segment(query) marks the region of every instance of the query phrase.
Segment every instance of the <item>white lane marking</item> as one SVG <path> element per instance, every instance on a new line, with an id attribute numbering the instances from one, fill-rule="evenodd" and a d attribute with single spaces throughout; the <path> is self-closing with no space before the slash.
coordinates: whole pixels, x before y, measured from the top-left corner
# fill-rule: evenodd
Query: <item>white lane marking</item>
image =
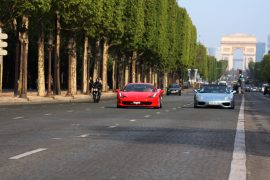
<path id="1" fill-rule="evenodd" d="M 79 137 L 84 138 L 89 136 L 91 134 L 85 134 L 78 136 Z"/>
<path id="2" fill-rule="evenodd" d="M 72 124 L 72 126 L 80 126 L 80 124 Z"/>
<path id="3" fill-rule="evenodd" d="M 46 150 L 48 149 L 46 148 L 40 148 L 38 149 L 26 152 L 22 154 L 17 155 L 9 158 L 9 159 L 16 160 L 30 155 L 36 153 Z"/>
<path id="4" fill-rule="evenodd" d="M 132 119 L 128 121 L 132 122 L 136 122 L 136 120 L 134 119 Z"/>
<path id="5" fill-rule="evenodd" d="M 229 180 L 246 180 L 246 156 L 245 137 L 244 119 L 245 120 L 244 114 L 244 110 L 245 100 L 243 95 L 239 114 L 238 119 L 237 127 L 236 132 L 234 145 L 233 158 L 232 157 L 231 167 L 230 171 Z"/>
<path id="6" fill-rule="evenodd" d="M 92 109 L 88 108 L 84 110 L 89 111 Z"/>
<path id="7" fill-rule="evenodd" d="M 143 117 L 148 118 L 152 115 L 146 115 Z"/>
<path id="8" fill-rule="evenodd" d="M 70 112 L 74 112 L 74 110 L 68 110 L 67 112 L 72 113 Z"/>
<path id="9" fill-rule="evenodd" d="M 61 140 L 63 138 L 51 138 L 54 140 Z"/>
<path id="10" fill-rule="evenodd" d="M 176 108 L 181 109 L 183 107 L 178 107 Z"/>
<path id="11" fill-rule="evenodd" d="M 165 110 L 165 112 L 170 112 L 170 110 Z"/>
<path id="12" fill-rule="evenodd" d="M 156 112 L 156 114 L 160 114 L 162 112 Z"/>
<path id="13" fill-rule="evenodd" d="M 185 154 L 190 154 L 190 152 L 186 151 L 188 152 L 182 152 Z"/>
<path id="14" fill-rule="evenodd" d="M 103 109 L 105 109 L 105 107 L 100 107 Z"/>
<path id="15" fill-rule="evenodd" d="M 20 117 L 16 117 L 12 118 L 16 120 L 17 119 L 22 119 L 24 117 L 18 116 Z"/>
<path id="16" fill-rule="evenodd" d="M 48 113 L 43 115 L 48 116 L 53 115 L 50 113 Z"/>
<path id="17" fill-rule="evenodd" d="M 109 128 L 115 128 L 119 126 L 119 124 L 116 124 L 112 126 L 109 126 Z"/>
<path id="18" fill-rule="evenodd" d="M 172 110 L 176 110 L 176 108 L 172 108 Z"/>

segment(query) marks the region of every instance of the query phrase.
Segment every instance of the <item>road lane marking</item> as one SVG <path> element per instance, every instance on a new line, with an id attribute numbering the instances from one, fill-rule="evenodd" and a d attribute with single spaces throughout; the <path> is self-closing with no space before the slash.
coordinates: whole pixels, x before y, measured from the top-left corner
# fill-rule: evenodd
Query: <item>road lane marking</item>
<path id="1" fill-rule="evenodd" d="M 170 110 L 165 110 L 165 112 L 170 112 Z"/>
<path id="2" fill-rule="evenodd" d="M 51 138 L 54 140 L 61 140 L 63 138 Z"/>
<path id="3" fill-rule="evenodd" d="M 67 112 L 72 113 L 70 112 L 74 112 L 74 110 L 68 110 Z"/>
<path id="4" fill-rule="evenodd" d="M 143 117 L 148 118 L 152 115 L 146 115 Z"/>
<path id="5" fill-rule="evenodd" d="M 244 111 L 245 99 L 243 94 L 242 99 L 242 101 L 238 118 L 236 133 L 235 138 L 233 155 L 229 177 L 229 180 L 246 180 L 246 153 L 245 140 L 245 136 L 244 119 L 245 121 L 244 115 Z"/>
<path id="6" fill-rule="evenodd" d="M 16 160 L 30 155 L 43 151 L 47 150 L 47 148 L 40 148 L 38 149 L 26 152 L 22 154 L 17 155 L 9 158 L 9 159 L 14 160 Z"/>
<path id="7" fill-rule="evenodd" d="M 50 113 L 48 113 L 43 115 L 48 116 L 53 115 Z"/>
<path id="8" fill-rule="evenodd" d="M 91 134 L 84 134 L 77 137 L 85 138 L 89 136 Z"/>
<path id="9" fill-rule="evenodd" d="M 172 110 L 176 110 L 176 108 L 172 108 Z"/>
<path id="10" fill-rule="evenodd" d="M 156 114 L 160 114 L 162 112 L 156 112 Z"/>
<path id="11" fill-rule="evenodd" d="M 80 124 L 72 124 L 72 126 L 80 126 Z"/>
<path id="12" fill-rule="evenodd" d="M 178 107 L 176 108 L 181 109 L 183 107 Z"/>
<path id="13" fill-rule="evenodd" d="M 136 120 L 134 119 L 132 119 L 128 121 L 132 122 L 136 122 Z"/>
<path id="14" fill-rule="evenodd" d="M 109 128 L 115 128 L 119 126 L 119 124 L 116 124 L 112 126 L 109 126 Z"/>
<path id="15" fill-rule="evenodd" d="M 24 117 L 18 116 L 20 117 L 16 117 L 12 118 L 15 120 L 18 119 L 22 119 Z"/>

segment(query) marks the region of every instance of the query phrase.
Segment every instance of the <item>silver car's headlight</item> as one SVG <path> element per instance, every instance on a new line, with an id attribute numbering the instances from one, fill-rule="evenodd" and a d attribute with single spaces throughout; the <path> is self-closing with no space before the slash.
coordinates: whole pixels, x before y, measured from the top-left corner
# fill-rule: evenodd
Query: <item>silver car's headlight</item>
<path id="1" fill-rule="evenodd" d="M 196 99 L 200 101 L 201 100 L 203 100 L 203 96 L 198 94 L 196 95 Z"/>
<path id="2" fill-rule="evenodd" d="M 232 96 L 227 96 L 226 95 L 225 100 L 232 100 Z"/>

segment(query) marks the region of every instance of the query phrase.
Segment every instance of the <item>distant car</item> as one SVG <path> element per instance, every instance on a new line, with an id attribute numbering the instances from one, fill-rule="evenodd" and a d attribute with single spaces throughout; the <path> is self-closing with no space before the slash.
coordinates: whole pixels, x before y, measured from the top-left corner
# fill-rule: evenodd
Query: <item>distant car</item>
<path id="1" fill-rule="evenodd" d="M 265 87 L 270 86 L 268 85 L 270 84 L 267 83 L 263 84 L 261 88 L 261 92 L 263 92 L 264 94 Z"/>
<path id="2" fill-rule="evenodd" d="M 181 85 L 177 84 L 173 84 L 169 85 L 169 86 L 167 90 L 167 94 L 166 92 L 167 95 L 176 94 L 180 96 L 181 96 Z"/>
<path id="3" fill-rule="evenodd" d="M 270 94 L 270 86 L 265 86 L 264 91 L 263 93 L 265 94 L 263 95 Z"/>
<path id="4" fill-rule="evenodd" d="M 218 85 L 223 85 L 227 86 L 227 82 L 225 81 L 220 81 L 219 80 Z"/>
<path id="5" fill-rule="evenodd" d="M 122 89 L 124 90 L 117 90 L 117 108 L 126 107 L 136 107 L 140 106 L 141 107 L 145 107 L 162 108 L 162 96 L 164 92 L 164 90 L 158 89 L 151 84 L 149 83 L 129 83 Z"/>
<path id="6" fill-rule="evenodd" d="M 194 108 L 201 107 L 214 106 L 218 106 L 220 107 L 234 109 L 235 107 L 234 93 L 237 91 L 233 91 L 227 88 L 227 86 L 221 85 L 206 85 L 208 86 L 204 86 L 199 90 L 193 90 L 195 91 L 194 100 Z"/>
<path id="7" fill-rule="evenodd" d="M 249 85 L 245 85 L 245 92 L 250 92 L 251 90 L 251 86 Z"/>

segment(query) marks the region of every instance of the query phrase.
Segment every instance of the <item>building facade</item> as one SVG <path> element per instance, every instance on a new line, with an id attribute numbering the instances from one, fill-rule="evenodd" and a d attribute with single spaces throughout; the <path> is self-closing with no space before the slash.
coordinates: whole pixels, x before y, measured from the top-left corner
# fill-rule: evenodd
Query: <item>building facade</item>
<path id="1" fill-rule="evenodd" d="M 256 62 L 261 62 L 265 53 L 266 43 L 260 42 L 258 43 L 256 43 Z"/>

